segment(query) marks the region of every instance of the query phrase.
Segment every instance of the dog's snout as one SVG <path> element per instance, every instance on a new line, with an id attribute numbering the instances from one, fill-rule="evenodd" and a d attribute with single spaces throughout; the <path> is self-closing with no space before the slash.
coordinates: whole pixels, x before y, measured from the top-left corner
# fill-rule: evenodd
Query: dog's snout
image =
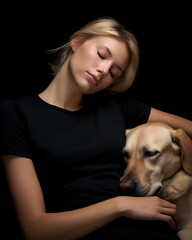
<path id="1" fill-rule="evenodd" d="M 123 191 L 127 193 L 130 192 L 134 192 L 134 191 L 136 187 L 136 182 L 134 180 L 130 179 L 126 181 L 121 181 L 120 183 L 120 187 Z"/>

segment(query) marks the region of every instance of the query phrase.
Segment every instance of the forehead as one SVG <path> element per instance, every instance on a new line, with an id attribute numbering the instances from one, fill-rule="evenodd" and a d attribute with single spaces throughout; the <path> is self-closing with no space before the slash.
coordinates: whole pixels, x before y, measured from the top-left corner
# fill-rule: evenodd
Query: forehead
<path id="1" fill-rule="evenodd" d="M 150 126 L 152 127 L 147 127 L 143 129 L 141 128 L 137 128 L 133 131 L 130 131 L 130 135 L 129 133 L 127 137 L 126 147 L 131 148 L 132 150 L 133 146 L 139 146 L 141 147 L 148 146 L 152 148 L 157 148 L 161 149 L 167 145 L 170 144 L 171 140 L 170 134 L 167 128 L 160 127 L 155 126 L 157 127 Z"/>
<path id="2" fill-rule="evenodd" d="M 90 44 L 94 44 L 99 47 L 100 46 L 106 47 L 111 53 L 112 57 L 117 63 L 125 68 L 127 64 L 129 56 L 128 55 L 128 49 L 125 43 L 121 39 L 117 37 L 107 36 L 97 36 L 99 37 L 94 37 L 88 40 L 88 41 Z"/>

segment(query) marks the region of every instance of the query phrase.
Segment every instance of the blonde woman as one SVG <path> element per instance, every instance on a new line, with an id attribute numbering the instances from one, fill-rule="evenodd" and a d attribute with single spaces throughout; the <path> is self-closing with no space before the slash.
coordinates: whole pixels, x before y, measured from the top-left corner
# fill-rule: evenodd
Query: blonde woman
<path id="1" fill-rule="evenodd" d="M 153 108 L 129 96 L 127 89 L 132 85 L 137 71 L 139 59 L 139 51 L 136 37 L 113 18 L 104 18 L 91 21 L 76 32 L 70 37 L 69 42 L 54 51 L 59 54 L 56 63 L 52 64 L 53 74 L 53 79 L 46 89 L 39 94 L 22 97 L 15 99 L 7 99 L 1 102 L 0 110 L 1 142 L 1 155 L 12 197 L 20 225 L 25 239 L 33 240 L 86 239 L 170 239 L 178 239 L 175 229 L 178 218 L 176 206 L 157 197 L 143 197 L 123 196 L 119 188 L 119 180 L 124 170 L 125 164 L 123 160 L 122 151 L 125 141 L 125 129 L 149 121 L 163 121 L 176 128 L 181 127 L 192 137 L 192 121 Z"/>

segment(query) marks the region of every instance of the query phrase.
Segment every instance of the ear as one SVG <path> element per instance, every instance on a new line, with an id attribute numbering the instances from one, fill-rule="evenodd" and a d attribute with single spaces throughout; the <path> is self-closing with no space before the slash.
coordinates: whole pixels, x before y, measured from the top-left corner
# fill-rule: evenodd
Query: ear
<path id="1" fill-rule="evenodd" d="M 181 150 L 181 159 L 183 168 L 188 174 L 192 175 L 192 141 L 190 137 L 181 129 L 178 129 L 171 132 L 172 140 L 178 144 Z"/>
<path id="2" fill-rule="evenodd" d="M 128 134 L 131 130 L 132 129 L 126 129 L 125 132 L 126 137 Z"/>
<path id="3" fill-rule="evenodd" d="M 84 38 L 80 36 L 77 36 L 73 38 L 70 43 L 72 50 L 75 52 L 78 47 L 83 43 L 84 39 Z"/>

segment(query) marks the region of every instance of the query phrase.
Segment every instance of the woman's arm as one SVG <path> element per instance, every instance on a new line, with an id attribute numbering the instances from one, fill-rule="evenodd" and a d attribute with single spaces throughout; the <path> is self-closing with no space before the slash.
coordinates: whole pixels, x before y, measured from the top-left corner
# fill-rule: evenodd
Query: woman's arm
<path id="1" fill-rule="evenodd" d="M 33 165 L 32 161 L 27 158 L 10 155 L 2 157 L 11 193 L 19 221 L 23 232 L 26 239 L 35 240 L 39 239 L 40 240 L 77 239 L 86 235 L 96 230 L 117 218 L 123 216 L 129 217 L 134 219 L 149 220 L 160 220 L 169 223 L 172 228 L 175 229 L 175 220 L 177 215 L 176 206 L 168 202 L 157 197 L 136 198 L 132 197 L 116 197 L 90 206 L 75 210 L 57 213 L 46 213 L 42 191 Z"/>
<path id="2" fill-rule="evenodd" d="M 154 108 L 152 108 L 151 111 L 148 121 L 150 122 L 153 121 L 160 121 L 164 122 L 168 124 L 174 128 L 176 129 L 178 128 L 182 128 L 191 138 L 192 136 L 192 121 L 179 116 L 158 110 Z"/>

